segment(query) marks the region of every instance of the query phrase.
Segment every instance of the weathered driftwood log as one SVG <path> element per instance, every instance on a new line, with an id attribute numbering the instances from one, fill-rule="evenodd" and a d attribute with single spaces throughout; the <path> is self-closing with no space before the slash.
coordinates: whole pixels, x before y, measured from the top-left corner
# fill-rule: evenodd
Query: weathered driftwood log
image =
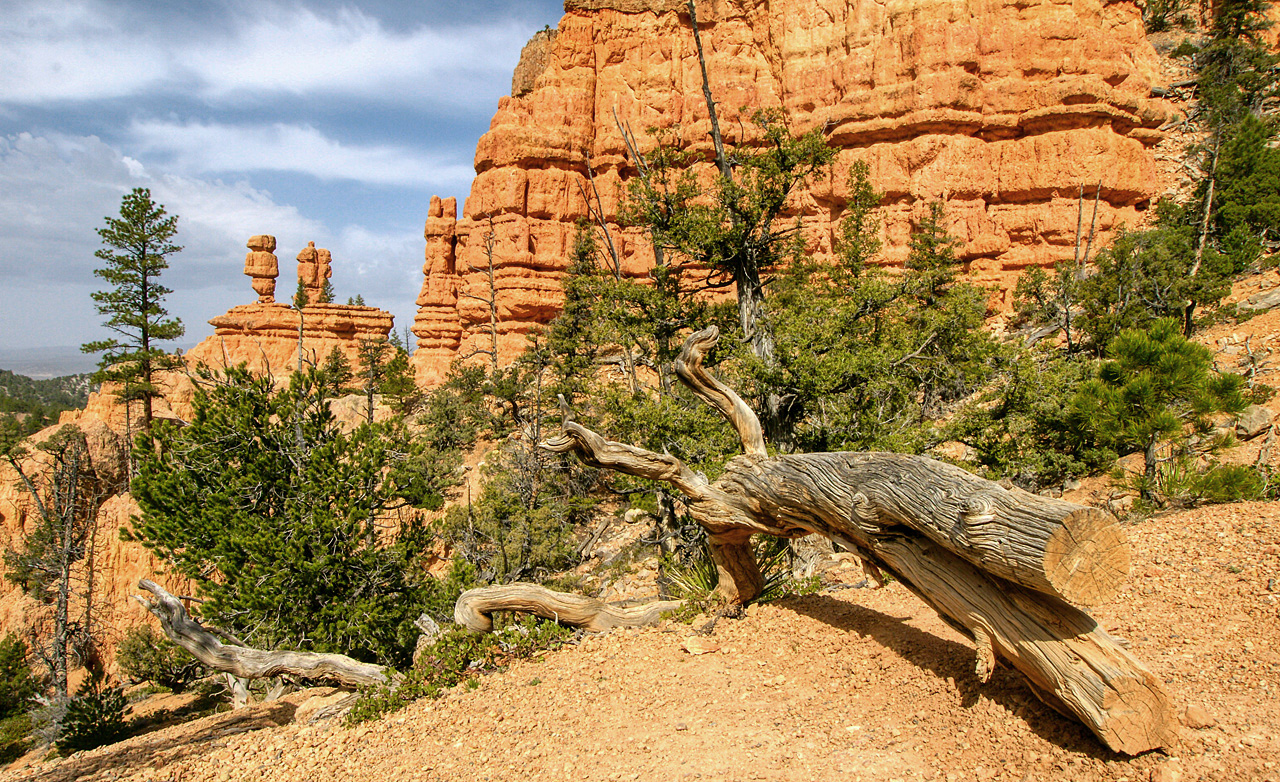
<path id="1" fill-rule="evenodd" d="M 756 531 L 788 538 L 818 532 L 859 553 L 873 573 L 879 567 L 893 574 L 978 645 L 978 675 L 985 680 L 1000 657 L 1024 674 L 1047 703 L 1080 719 L 1112 749 L 1133 754 L 1169 744 L 1176 731 L 1171 706 L 1158 681 L 1085 613 L 1069 604 L 1092 605 L 1115 594 L 1128 569 L 1128 548 L 1123 534 L 1110 514 L 1004 487 L 927 457 L 882 453 L 848 453 L 767 455 L 758 419 L 737 394 L 702 369 L 702 357 L 719 336 L 713 327 L 688 338 L 676 369 L 683 382 L 723 413 L 737 429 L 746 453 L 729 461 L 721 478 L 712 484 L 672 456 L 612 442 L 566 418 L 562 434 L 541 444 L 550 451 L 576 453 L 587 464 L 668 482 L 684 493 L 690 515 L 707 530 L 724 597 L 742 603 L 758 595 L 763 583 L 748 540 Z"/>
<path id="2" fill-rule="evenodd" d="M 309 679 L 329 679 L 351 686 L 385 683 L 388 679 L 388 671 L 380 665 L 360 662 L 344 655 L 307 652 L 261 650 L 233 644 L 225 644 L 192 618 L 178 599 L 154 582 L 143 578 L 138 587 L 151 593 L 153 598 L 134 596 L 141 604 L 158 617 L 167 636 L 210 668 L 246 679 L 255 679 L 287 674 Z"/>
<path id="3" fill-rule="evenodd" d="M 456 623 L 476 632 L 492 631 L 491 613 L 501 611 L 529 613 L 564 624 L 596 632 L 618 627 L 634 627 L 658 623 L 662 614 L 680 607 L 680 601 L 661 601 L 625 608 L 610 605 L 589 597 L 553 591 L 534 584 L 517 583 L 473 589 L 465 592 L 455 602 L 454 619 Z"/>

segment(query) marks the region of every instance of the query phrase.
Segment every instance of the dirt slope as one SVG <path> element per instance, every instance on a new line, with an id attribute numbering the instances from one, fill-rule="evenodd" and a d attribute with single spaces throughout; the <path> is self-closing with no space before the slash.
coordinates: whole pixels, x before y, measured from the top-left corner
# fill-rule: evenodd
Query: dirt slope
<path id="1" fill-rule="evenodd" d="M 742 621 L 721 621 L 710 641 L 717 650 L 693 656 L 682 647 L 693 631 L 685 625 L 608 633 L 482 679 L 476 689 L 461 688 L 437 702 L 421 702 L 380 722 L 349 730 L 333 724 L 290 725 L 152 752 L 144 762 L 104 767 L 84 779 L 227 781 L 236 780 L 617 780 L 1051 780 L 1280 780 L 1280 662 L 1277 582 L 1280 578 L 1280 503 L 1246 503 L 1167 515 L 1130 527 L 1136 557 L 1129 589 L 1097 613 L 1104 625 L 1131 640 L 1135 651 L 1168 685 L 1182 710 L 1191 707 L 1180 747 L 1132 759 L 1109 754 L 1084 730 L 1041 705 L 1018 677 L 1003 669 L 984 687 L 974 677 L 972 648 L 899 584 L 882 590 L 846 589 L 753 608 Z M 47 764 L 8 772 L 1 780 L 38 779 L 56 769 Z"/>

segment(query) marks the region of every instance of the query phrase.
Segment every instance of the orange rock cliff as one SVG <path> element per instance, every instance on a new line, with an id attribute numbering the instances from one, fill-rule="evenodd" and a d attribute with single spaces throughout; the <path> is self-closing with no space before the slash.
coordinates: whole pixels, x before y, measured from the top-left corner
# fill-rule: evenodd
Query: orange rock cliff
<path id="1" fill-rule="evenodd" d="M 979 4 L 901 0 L 892 2 L 703 0 L 698 12 L 710 79 L 727 142 L 751 142 L 749 116 L 757 108 L 777 109 L 795 132 L 822 126 L 839 153 L 831 174 L 793 199 L 814 256 L 828 258 L 845 201 L 848 167 L 857 159 L 869 163 L 873 185 L 883 192 L 884 262 L 901 262 L 913 224 L 935 200 L 944 202 L 946 219 L 973 280 L 1008 291 L 1020 270 L 1073 255 L 1079 186 L 1102 187 L 1098 226 L 1104 234 L 1139 222 L 1158 189 L 1152 153 L 1169 110 L 1151 97 L 1156 55 L 1144 36 L 1139 6 L 1129 0 L 996 0 Z M 488 264 L 483 238 L 492 222 L 499 345 L 504 363 L 523 351 L 527 332 L 556 315 L 575 222 L 586 215 L 587 165 L 593 169 L 606 220 L 614 223 L 629 163 L 615 116 L 651 147 L 647 128 L 673 129 L 684 146 L 710 154 L 709 123 L 689 19 L 681 0 L 568 0 L 557 30 L 537 33 L 523 52 L 511 89 L 475 150 L 476 176 L 459 220 L 453 200 L 433 199 L 426 224 L 425 276 L 413 330 L 419 339 L 414 361 L 420 383 L 439 383 L 451 361 L 489 343 Z M 611 226 L 628 274 L 643 277 L 652 263 L 652 254 L 639 231 Z"/>

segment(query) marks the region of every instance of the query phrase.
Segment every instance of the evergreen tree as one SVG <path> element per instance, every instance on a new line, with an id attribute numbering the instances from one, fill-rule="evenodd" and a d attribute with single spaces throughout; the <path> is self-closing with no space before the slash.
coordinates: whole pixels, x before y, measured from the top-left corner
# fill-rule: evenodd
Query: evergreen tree
<path id="1" fill-rule="evenodd" d="M 325 393 L 332 396 L 341 396 L 350 392 L 350 385 L 353 375 L 349 362 L 345 354 L 339 347 L 335 346 L 326 358 L 322 365 L 322 376 L 326 385 Z"/>
<path id="2" fill-rule="evenodd" d="M 1007 360 L 1000 362 L 994 378 L 983 392 L 962 408 L 944 428 L 943 437 L 967 444 L 972 450 L 974 464 L 990 479 L 1008 478 L 1024 489 L 1036 491 L 1060 484 L 1065 478 L 1088 476 L 1113 465 L 1117 453 L 1097 440 L 1094 429 L 1080 430 L 1073 418 L 1072 402 L 1082 384 L 1096 378 L 1098 362 L 1087 355 L 1066 355 L 1052 347 L 1043 350 L 1012 350 Z"/>
<path id="3" fill-rule="evenodd" d="M 34 699 L 41 689 L 39 679 L 35 677 L 28 662 L 28 645 L 11 632 L 0 639 L 0 721 L 25 713 L 34 706 Z"/>
<path id="4" fill-rule="evenodd" d="M 551 368 L 557 378 L 551 392 L 564 394 L 571 402 L 574 398 L 585 394 L 592 380 L 600 350 L 596 306 L 601 289 L 596 256 L 598 249 L 590 224 L 583 220 L 577 224 L 567 273 L 562 282 L 564 301 L 561 311 L 549 325 L 546 332 L 546 343 L 551 355 Z"/>
<path id="5" fill-rule="evenodd" d="M 631 180 L 622 213 L 622 221 L 647 228 L 655 249 L 655 272 L 665 274 L 682 266 L 705 270 L 704 288 L 735 287 L 739 328 L 760 362 L 773 362 L 774 338 L 769 329 L 764 300 L 765 279 L 800 249 L 798 221 L 786 220 L 787 199 L 802 182 L 822 177 L 836 152 L 826 144 L 819 130 L 794 137 L 773 114 L 758 111 L 752 118 L 759 131 L 756 147 L 739 146 L 730 153 L 725 152 L 715 129 L 719 174 L 710 193 L 700 187 L 695 168 L 697 156 L 671 145 L 666 137 L 659 137 L 657 149 L 646 158 L 636 161 L 639 174 Z M 779 407 L 780 400 L 767 398 L 760 405 L 765 434 L 786 449 L 792 444 Z"/>
<path id="6" fill-rule="evenodd" d="M 1096 442 L 1122 453 L 1142 452 L 1144 456 L 1144 495 L 1151 500 L 1160 459 L 1158 447 L 1167 442 L 1176 449 L 1186 442 L 1189 428 L 1206 432 L 1210 424 L 1208 417 L 1213 412 L 1239 413 L 1245 406 L 1240 375 L 1213 373 L 1210 350 L 1183 337 L 1177 321 L 1169 319 L 1154 322 L 1145 329 L 1126 330 L 1117 335 L 1108 348 L 1109 359 L 1100 369 L 1099 378 L 1082 385 L 1070 404 L 1069 421 L 1080 432 Z"/>
<path id="7" fill-rule="evenodd" d="M 1212 249 L 1206 251 L 1198 270 L 1196 266 L 1195 229 L 1178 219 L 1176 210 L 1162 203 L 1156 225 L 1144 231 L 1120 233 L 1110 246 L 1097 254 L 1095 272 L 1085 278 L 1080 287 L 1083 312 L 1079 326 L 1088 336 L 1093 351 L 1100 356 L 1105 354 L 1112 339 L 1123 330 L 1146 327 L 1158 319 L 1174 318 L 1186 336 L 1192 334 L 1197 324 L 1196 313 L 1216 307 L 1229 290 L 1233 259 Z"/>
<path id="8" fill-rule="evenodd" d="M 152 423 L 152 400 L 161 394 L 153 383 L 155 373 L 181 366 L 180 360 L 165 353 L 157 343 L 181 338 L 185 331 L 179 319 L 169 319 L 162 300 L 172 291 L 158 283 L 158 277 L 169 265 L 166 257 L 182 249 L 171 242 L 177 231 L 177 216 L 167 216 L 163 207 L 154 203 L 147 188 L 137 188 L 123 197 L 119 218 L 106 217 L 106 227 L 97 230 L 105 246 L 94 254 L 107 264 L 94 273 L 112 285 L 112 289 L 93 293 L 99 314 L 107 316 L 104 325 L 119 336 L 82 345 L 84 352 L 105 352 L 94 378 L 97 382 L 109 381 L 122 383 L 121 399 L 128 402 L 139 398 L 143 403 L 143 429 L 149 431 Z"/>
<path id="9" fill-rule="evenodd" d="M 1257 257 L 1262 241 L 1280 242 L 1280 150 L 1272 145 L 1276 135 L 1276 128 L 1250 113 L 1230 129 L 1230 136 L 1222 143 L 1216 174 L 1218 179 L 1214 224 L 1219 240 L 1227 244 L 1229 253 L 1240 256 L 1231 265 L 1240 272 Z"/>
<path id="10" fill-rule="evenodd" d="M 322 371 L 313 368 L 293 375 L 289 388 L 276 393 L 269 378 L 256 378 L 240 367 L 220 377 L 206 375 L 193 400 L 193 420 L 187 427 L 157 426 L 154 440 L 139 444 L 139 474 L 132 486 L 143 516 L 135 521 L 134 534 L 178 572 L 194 580 L 207 600 L 200 608 L 205 618 L 262 647 L 295 646 L 400 664 L 407 663 L 417 633 L 412 624 L 436 587 L 418 575 L 410 563 L 426 545 L 412 517 L 400 520 L 398 536 L 378 520 L 402 506 L 440 507 L 443 491 L 455 481 L 456 454 L 432 452 L 413 444 L 397 422 L 363 424 L 344 434 L 330 411 Z"/>
<path id="11" fill-rule="evenodd" d="M 881 197 L 870 184 L 868 167 L 860 163 L 849 170 L 850 198 L 842 224 L 836 265 L 796 262 L 775 282 L 769 321 L 777 339 L 777 365 L 746 362 L 760 393 L 773 393 L 783 400 L 799 446 L 808 451 L 871 449 L 918 451 L 928 445 L 926 418 L 940 414 L 943 406 L 972 392 L 992 373 L 999 350 L 982 327 L 986 306 L 985 292 L 956 281 L 954 246 L 941 224 L 941 212 L 932 207 L 913 235 L 908 268 L 900 275 L 887 273 L 871 262 L 879 250 L 879 223 L 875 216 Z"/>
<path id="12" fill-rule="evenodd" d="M 97 513 L 103 501 L 118 488 L 107 476 L 100 475 L 91 459 L 84 435 L 75 425 L 67 425 L 37 447 L 49 466 L 33 475 L 25 466 L 26 447 L 13 439 L 0 444 L 0 452 L 17 474 L 40 515 L 34 531 L 24 537 L 19 548 L 5 553 L 5 578 L 53 609 L 49 627 L 40 630 L 34 651 L 48 669 L 55 693 L 67 697 L 67 672 L 77 664 L 87 664 L 92 659 L 94 635 L 93 617 L 94 543 Z"/>

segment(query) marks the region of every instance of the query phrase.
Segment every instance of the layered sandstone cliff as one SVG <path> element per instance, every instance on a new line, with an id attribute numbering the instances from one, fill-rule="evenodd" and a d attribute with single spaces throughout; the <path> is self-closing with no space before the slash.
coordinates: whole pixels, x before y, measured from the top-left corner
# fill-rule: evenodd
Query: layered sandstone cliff
<path id="1" fill-rule="evenodd" d="M 843 0 L 702 0 L 698 12 L 711 82 L 728 142 L 752 143 L 749 115 L 757 108 L 777 109 L 797 133 L 823 126 L 830 144 L 841 150 L 830 174 L 794 200 L 813 255 L 828 257 L 844 205 L 847 169 L 854 160 L 866 161 L 883 199 L 885 263 L 901 261 L 912 225 L 934 201 L 943 200 L 951 232 L 963 243 L 962 255 L 977 282 L 1008 288 L 1020 270 L 1071 256 L 1075 237 L 1077 187 L 1101 185 L 1100 229 L 1138 223 L 1157 188 L 1150 146 L 1159 140 L 1167 109 L 1149 97 L 1156 56 L 1144 37 L 1138 5 L 1127 0 L 994 0 L 979 4 L 930 0 L 892 0 L 884 4 Z M 413 330 L 419 339 L 415 360 L 420 382 L 438 382 L 452 359 L 472 353 L 490 340 L 488 262 L 482 237 L 492 231 L 499 346 L 506 361 L 524 349 L 526 332 L 555 315 L 575 222 L 586 214 L 587 165 L 594 171 L 606 219 L 615 223 L 622 186 L 631 171 L 615 116 L 650 146 L 649 127 L 672 129 L 687 147 L 709 154 L 708 119 L 689 20 L 679 0 L 569 0 L 557 31 L 531 40 L 512 85 L 517 96 L 504 98 L 475 155 L 476 178 L 459 220 L 450 204 L 434 200 L 426 227 L 425 279 Z M 612 227 L 629 274 L 643 276 L 653 260 L 642 235 Z"/>

